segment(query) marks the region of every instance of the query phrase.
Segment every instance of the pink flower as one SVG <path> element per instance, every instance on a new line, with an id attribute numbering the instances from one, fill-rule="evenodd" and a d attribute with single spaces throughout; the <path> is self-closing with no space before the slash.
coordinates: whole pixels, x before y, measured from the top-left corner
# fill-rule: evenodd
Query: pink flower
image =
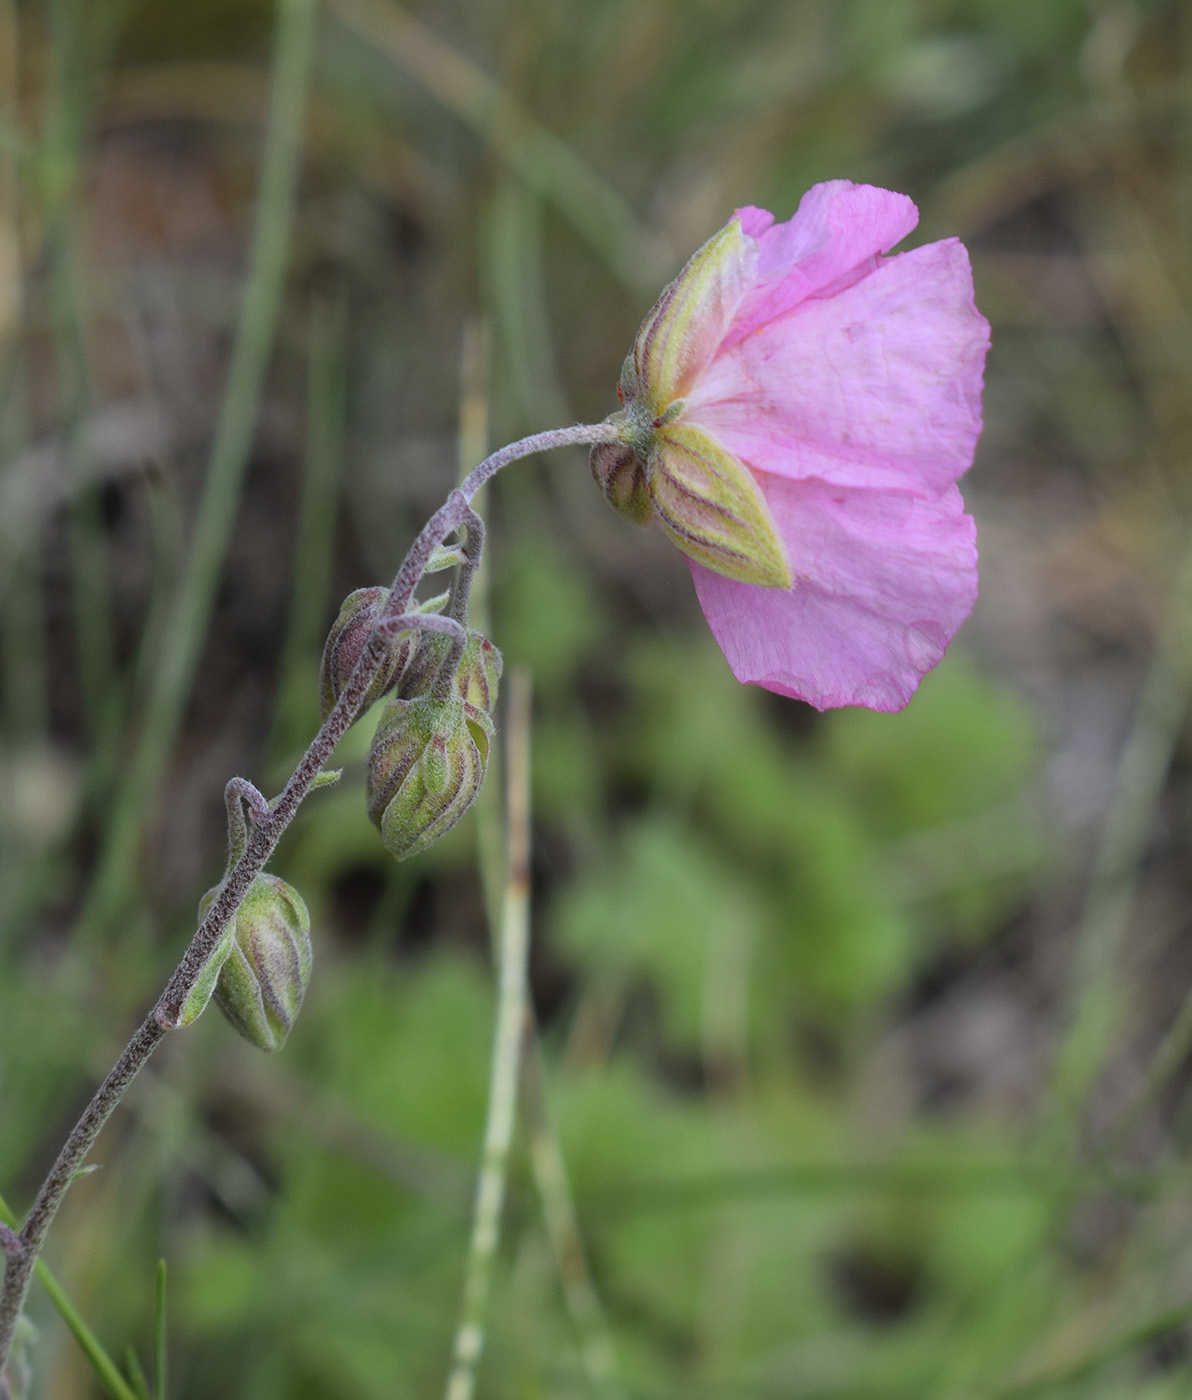
<path id="1" fill-rule="evenodd" d="M 882 256 L 916 226 L 918 213 L 909 197 L 836 180 L 810 189 L 792 220 L 780 225 L 763 209 L 744 208 L 696 254 L 646 318 L 621 376 L 622 442 L 593 449 L 592 469 L 611 502 L 640 524 L 655 517 L 684 551 L 705 616 L 736 677 L 817 706 L 862 705 L 886 711 L 902 709 L 970 612 L 977 593 L 975 528 L 954 482 L 970 466 L 981 425 L 981 390 L 990 328 L 974 305 L 970 265 L 964 246 L 952 238 L 891 257 Z"/>

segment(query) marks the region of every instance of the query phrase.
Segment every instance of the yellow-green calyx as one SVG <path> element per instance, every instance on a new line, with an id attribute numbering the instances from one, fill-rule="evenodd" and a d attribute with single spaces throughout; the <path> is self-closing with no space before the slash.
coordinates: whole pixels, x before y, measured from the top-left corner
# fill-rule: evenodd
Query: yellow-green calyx
<path id="1" fill-rule="evenodd" d="M 769 587 L 790 588 L 792 579 L 785 547 L 758 482 L 745 464 L 696 423 L 685 421 L 684 397 L 715 353 L 754 274 L 756 247 L 735 219 L 704 245 L 663 293 L 643 323 L 621 373 L 617 391 L 624 407 L 607 420 L 618 427 L 618 441 L 591 449 L 591 470 L 606 499 L 631 521 L 642 526 L 656 518 L 683 552 L 700 564 L 737 581 Z"/>
<path id="2" fill-rule="evenodd" d="M 792 580 L 783 544 L 757 481 L 739 459 L 724 450 L 711 434 L 696 426 L 679 422 L 658 431 L 647 462 L 647 479 L 655 514 L 677 547 L 693 560 L 736 581 L 769 587 L 790 588 Z"/>

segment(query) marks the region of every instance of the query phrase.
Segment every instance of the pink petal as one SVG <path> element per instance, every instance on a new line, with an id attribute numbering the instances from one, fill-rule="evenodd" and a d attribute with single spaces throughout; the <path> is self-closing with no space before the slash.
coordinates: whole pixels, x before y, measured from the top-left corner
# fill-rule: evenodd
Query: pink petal
<path id="1" fill-rule="evenodd" d="M 892 712 L 906 705 L 923 675 L 937 663 L 975 601 L 977 590 L 975 528 L 954 485 L 936 499 L 886 491 L 834 489 L 818 481 L 796 482 L 762 475 L 758 478 L 788 551 L 796 584 L 789 591 L 738 583 L 688 560 L 701 608 L 737 679 L 804 700 L 820 709 L 851 704 Z"/>
<path id="2" fill-rule="evenodd" d="M 875 267 L 878 254 L 888 251 L 918 224 L 918 211 L 908 196 L 839 179 L 812 187 L 803 197 L 793 219 L 776 226 L 767 211 L 747 207 L 737 211 L 744 232 L 757 240 L 759 247 L 756 288 L 743 300 L 725 344 L 729 346 L 810 297 L 828 295 L 840 284 L 855 280 Z"/>
<path id="3" fill-rule="evenodd" d="M 846 486 L 886 486 L 919 494 L 938 494 L 969 467 L 981 427 L 981 387 L 990 328 L 974 305 L 971 270 L 964 246 L 952 238 L 883 261 L 872 273 L 828 299 L 811 299 L 714 357 L 687 398 L 683 417 L 712 431 L 727 449 L 755 469 L 797 479 L 815 477 Z"/>
<path id="4" fill-rule="evenodd" d="M 743 231 L 749 236 L 757 240 L 770 228 L 774 225 L 774 215 L 769 211 L 752 206 L 746 206 L 735 210 L 736 216 L 740 221 Z"/>

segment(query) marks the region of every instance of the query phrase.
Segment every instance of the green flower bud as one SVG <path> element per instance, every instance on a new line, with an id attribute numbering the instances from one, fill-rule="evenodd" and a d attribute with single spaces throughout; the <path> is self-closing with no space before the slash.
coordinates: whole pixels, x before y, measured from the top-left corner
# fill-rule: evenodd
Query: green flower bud
<path id="1" fill-rule="evenodd" d="M 593 476 L 605 497 L 613 507 L 633 523 L 642 526 L 649 524 L 654 515 L 644 463 L 632 446 L 623 442 L 597 444 L 591 449 L 590 464 Z M 614 420 L 623 419 L 625 415 L 613 415 Z"/>
<path id="2" fill-rule="evenodd" d="M 500 651 L 479 631 L 469 628 L 463 654 L 455 677 L 454 692 L 470 704 L 489 713 L 495 705 L 503 663 Z M 451 647 L 451 638 L 442 632 L 427 632 L 422 635 L 418 648 L 402 676 L 398 688 L 398 698 L 413 699 L 430 693 L 440 669 Z"/>
<path id="3" fill-rule="evenodd" d="M 396 693 L 396 699 L 411 700 L 430 694 L 440 667 L 451 647 L 451 637 L 443 633 L 428 631 L 418 637 L 415 649 L 400 679 Z"/>
<path id="4" fill-rule="evenodd" d="M 379 827 L 385 847 L 398 861 L 422 851 L 439 839 L 462 817 L 478 793 L 485 774 L 494 728 L 488 714 L 455 694 L 444 700 L 425 695 L 410 700 L 395 699 L 386 706 L 374 737 L 368 763 L 367 788 L 369 817 Z"/>
<path id="5" fill-rule="evenodd" d="M 373 627 L 388 601 L 389 590 L 381 587 L 357 589 L 344 600 L 339 614 L 328 635 L 321 660 L 319 682 L 321 711 L 324 721 L 345 687 L 358 661 Z M 405 636 L 391 644 L 384 660 L 365 697 L 361 714 L 394 686 L 409 660 L 414 640 L 412 636 Z"/>
<path id="6" fill-rule="evenodd" d="M 261 1050 L 272 1051 L 282 1048 L 300 1008 L 312 968 L 309 912 L 302 898 L 290 885 L 273 875 L 261 874 L 254 879 L 219 950 L 227 946 L 214 988 L 214 998 L 234 1028 Z M 222 887 L 218 886 L 202 898 L 199 913 L 201 918 Z"/>
<path id="7" fill-rule="evenodd" d="M 464 651 L 455 679 L 455 690 L 467 703 L 489 714 L 496 705 L 498 686 L 503 666 L 502 653 L 481 633 L 474 629 L 469 629 Z"/>

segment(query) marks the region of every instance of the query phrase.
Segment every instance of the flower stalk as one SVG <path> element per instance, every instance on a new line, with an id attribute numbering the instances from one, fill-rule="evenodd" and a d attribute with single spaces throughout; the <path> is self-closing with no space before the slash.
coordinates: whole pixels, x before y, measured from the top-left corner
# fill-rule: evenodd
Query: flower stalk
<path id="1" fill-rule="evenodd" d="M 0 1296 L 0 1376 L 8 1362 L 17 1323 L 47 1232 L 68 1189 L 82 1167 L 101 1130 L 137 1074 L 169 1031 L 178 1027 L 185 1008 L 219 942 L 307 794 L 327 778 L 323 770 L 334 749 L 362 709 L 367 693 L 385 659 L 392 635 L 403 627 L 434 628 L 442 619 L 410 612 L 415 592 L 436 551 L 447 537 L 476 519 L 470 503 L 481 486 L 504 467 L 521 458 L 558 447 L 613 441 L 617 430 L 612 424 L 602 423 L 546 431 L 520 440 L 495 452 L 478 465 L 424 526 L 399 568 L 387 601 L 342 692 L 278 797 L 270 803 L 245 779 L 233 779 L 229 785 L 230 866 L 219 895 L 215 898 L 161 994 L 84 1110 L 46 1177 L 19 1232 L 8 1230 L 4 1238 L 5 1271 Z M 478 548 L 479 535 L 473 534 L 473 548 Z"/>

